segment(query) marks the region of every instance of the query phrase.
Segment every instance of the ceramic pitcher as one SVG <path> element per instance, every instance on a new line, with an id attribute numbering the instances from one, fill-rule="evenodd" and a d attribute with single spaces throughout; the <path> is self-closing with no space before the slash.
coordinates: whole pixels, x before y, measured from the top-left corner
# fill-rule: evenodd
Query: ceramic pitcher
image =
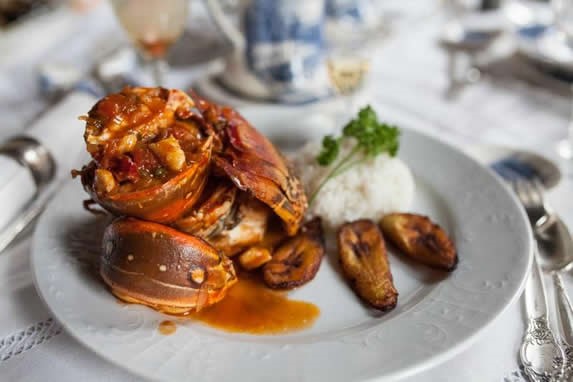
<path id="1" fill-rule="evenodd" d="M 320 99 L 330 93 L 324 60 L 324 50 L 323 29 L 325 17 L 325 0 L 238 0 L 239 25 L 234 24 L 223 11 L 218 0 L 205 0 L 208 8 L 215 22 L 233 45 L 233 53 L 226 59 L 226 69 L 221 75 L 221 80 L 226 87 L 245 96 L 286 103 L 305 103 Z"/>

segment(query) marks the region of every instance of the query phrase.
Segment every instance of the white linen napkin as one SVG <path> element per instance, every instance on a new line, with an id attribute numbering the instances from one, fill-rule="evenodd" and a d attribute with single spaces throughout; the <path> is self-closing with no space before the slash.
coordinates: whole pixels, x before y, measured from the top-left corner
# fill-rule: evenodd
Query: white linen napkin
<path id="1" fill-rule="evenodd" d="M 68 176 L 71 168 L 79 166 L 78 160 L 81 154 L 85 152 L 85 148 L 83 144 L 83 123 L 75 117 L 86 113 L 95 102 L 95 98 L 85 93 L 73 92 L 35 122 L 29 129 L 25 130 L 22 134 L 35 138 L 50 151 L 57 163 L 57 177 Z M 3 207 L 0 211 L 0 227 L 4 227 L 17 214 L 24 204 L 34 196 L 35 190 L 35 185 L 29 170 L 10 157 L 0 155 L 0 203 Z M 0 143 L 10 137 L 4 136 L 0 138 Z"/>

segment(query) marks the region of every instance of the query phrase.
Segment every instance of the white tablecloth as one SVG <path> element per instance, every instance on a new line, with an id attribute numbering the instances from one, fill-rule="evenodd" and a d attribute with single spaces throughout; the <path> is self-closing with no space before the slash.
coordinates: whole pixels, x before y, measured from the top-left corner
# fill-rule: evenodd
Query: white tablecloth
<path id="1" fill-rule="evenodd" d="M 436 10 L 436 2 L 421 6 L 418 1 L 395 1 L 400 11 L 395 33 L 387 42 L 373 63 L 373 72 L 368 84 L 371 103 L 378 109 L 381 116 L 433 134 L 461 146 L 480 142 L 525 147 L 553 156 L 553 143 L 565 136 L 570 100 L 547 89 L 532 86 L 502 71 L 468 88 L 455 100 L 445 99 L 444 93 L 448 83 L 445 69 L 446 57 L 436 43 L 442 21 Z M 29 265 L 30 238 L 24 238 L 0 256 L 0 380 L 13 381 L 129 381 L 138 379 L 99 358 L 70 337 L 53 320 L 32 286 Z M 108 9 L 100 9 L 74 23 L 65 43 L 66 49 L 61 49 L 62 43 L 36 59 L 17 64 L 0 62 L 0 111 L 3 116 L 0 138 L 21 130 L 45 104 L 38 95 L 35 71 L 40 60 L 87 66 L 91 50 L 107 36 L 120 34 Z M 411 378 L 407 381 L 520 381 L 517 353 L 523 331 L 522 307 L 520 301 L 510 307 L 467 348 L 450 360 Z M 548 195 L 549 201 L 561 214 L 567 224 L 573 228 L 572 178 L 570 172 L 562 184 Z M 185 88 L 195 74 L 177 70 L 169 83 Z M 573 293 L 573 279 L 566 275 L 567 288 Z M 561 161 L 564 170 L 571 171 Z"/>

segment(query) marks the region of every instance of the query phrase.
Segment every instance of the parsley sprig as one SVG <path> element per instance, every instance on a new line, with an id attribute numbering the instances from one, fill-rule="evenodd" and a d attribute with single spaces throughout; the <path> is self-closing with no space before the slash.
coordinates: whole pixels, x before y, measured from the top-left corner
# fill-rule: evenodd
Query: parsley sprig
<path id="1" fill-rule="evenodd" d="M 392 157 L 397 154 L 399 147 L 399 138 L 400 132 L 397 127 L 384 123 L 380 123 L 374 110 L 369 106 L 361 109 L 356 117 L 344 126 L 341 136 L 337 137 L 330 135 L 324 137 L 322 143 L 322 148 L 316 159 L 319 165 L 324 166 L 333 166 L 332 168 L 313 192 L 309 200 L 310 205 L 311 204 L 325 184 L 331 179 L 343 173 L 354 166 L 373 158 L 383 153 L 387 153 Z M 336 163 L 335 163 L 340 153 L 342 144 L 348 140 L 353 141 L 354 145 L 346 155 Z"/>

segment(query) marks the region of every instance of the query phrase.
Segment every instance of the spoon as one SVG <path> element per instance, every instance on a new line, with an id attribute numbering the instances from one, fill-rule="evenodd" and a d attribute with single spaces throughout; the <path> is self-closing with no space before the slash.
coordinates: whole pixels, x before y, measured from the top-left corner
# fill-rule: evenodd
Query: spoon
<path id="1" fill-rule="evenodd" d="M 573 308 L 564 287 L 560 272 L 571 268 L 573 264 L 573 240 L 566 226 L 560 218 L 555 213 L 549 213 L 537 221 L 534 227 L 534 234 L 540 247 L 539 256 L 542 266 L 545 271 L 551 272 L 555 291 L 555 304 L 557 321 L 561 338 L 561 342 L 564 352 L 564 380 L 568 380 L 573 374 Z"/>
<path id="2" fill-rule="evenodd" d="M 558 342 L 549 324 L 548 311 L 546 303 L 545 291 L 540 267 L 536 260 L 539 252 L 535 246 L 532 269 L 525 286 L 525 306 L 528 320 L 525 334 L 520 348 L 519 357 L 525 374 L 531 382 L 554 382 L 561 381 L 563 376 L 565 352 Z"/>
<path id="3" fill-rule="evenodd" d="M 573 263 L 573 241 L 563 221 L 544 202 L 544 192 L 558 183 L 561 177 L 559 168 L 541 156 L 526 152 L 509 155 L 493 163 L 490 167 L 503 178 L 513 184 L 517 195 L 524 206 L 533 228 L 533 233 L 537 243 L 533 271 L 528 279 L 528 285 L 536 280 L 537 288 L 528 288 L 535 291 L 544 288 L 538 264 L 545 270 L 552 273 L 554 281 L 556 313 L 560 331 L 559 345 L 552 335 L 547 320 L 547 310 L 541 298 L 537 304 L 530 299 L 536 294 L 527 293 L 528 287 L 526 285 L 526 306 L 529 316 L 535 319 L 528 324 L 527 331 L 520 355 L 525 370 L 530 379 L 536 381 L 568 380 L 573 374 L 573 309 L 563 285 L 559 272 L 571 268 Z M 562 375 L 555 367 L 562 368 Z M 543 290 L 540 295 L 544 295 Z"/>
<path id="4" fill-rule="evenodd" d="M 557 214 L 547 211 L 547 213 L 538 220 L 534 227 L 534 235 L 538 242 L 540 249 L 540 265 L 545 271 L 552 272 L 557 272 L 570 269 L 573 265 L 573 241 L 567 227 Z"/>
<path id="5" fill-rule="evenodd" d="M 30 170 L 36 184 L 36 193 L 33 199 L 26 204 L 19 213 L 0 233 L 0 253 L 41 213 L 46 204 L 51 198 L 55 191 L 55 184 L 54 180 L 57 166 L 55 161 L 50 152 L 35 139 L 27 136 L 17 136 L 4 143 L 0 148 L 0 155 L 7 155 L 15 159 L 25 166 Z"/>
<path id="6" fill-rule="evenodd" d="M 555 298 L 557 322 L 558 322 L 564 356 L 563 376 L 564 380 L 569 380 L 573 374 L 573 308 L 565 290 L 560 276 L 558 272 L 553 272 L 553 281 L 555 288 Z"/>
<path id="7" fill-rule="evenodd" d="M 549 323 L 549 311 L 547 305 L 543 278 L 538 260 L 540 256 L 537 241 L 535 241 L 532 269 L 526 282 L 524 296 L 527 319 L 526 331 L 523 338 L 519 356 L 524 373 L 530 381 L 539 382 L 545 382 L 562 381 L 564 367 L 565 352 Z M 520 179 L 509 182 L 512 188 L 524 208 L 533 228 L 540 217 L 545 215 L 546 211 L 543 201 L 543 195 L 539 184 Z"/>

